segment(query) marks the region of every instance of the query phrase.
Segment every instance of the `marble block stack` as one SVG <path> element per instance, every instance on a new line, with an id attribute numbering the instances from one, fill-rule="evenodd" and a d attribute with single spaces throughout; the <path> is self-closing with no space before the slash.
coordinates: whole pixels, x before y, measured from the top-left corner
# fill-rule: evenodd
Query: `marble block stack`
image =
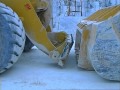
<path id="1" fill-rule="evenodd" d="M 78 62 L 78 66 L 84 69 L 89 70 L 94 70 L 98 73 L 97 74 L 106 79 L 111 80 L 120 81 L 120 5 L 118 5 L 116 6 L 110 7 L 102 9 L 96 12 L 87 18 L 86 18 L 79 23 L 78 25 L 79 29 L 77 30 L 76 37 L 76 42 L 75 46 L 77 62 Z"/>

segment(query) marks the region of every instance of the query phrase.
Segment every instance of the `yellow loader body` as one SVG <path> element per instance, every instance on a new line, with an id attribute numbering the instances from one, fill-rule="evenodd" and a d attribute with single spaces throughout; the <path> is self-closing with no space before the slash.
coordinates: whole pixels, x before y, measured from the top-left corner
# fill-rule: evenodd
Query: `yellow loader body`
<path id="1" fill-rule="evenodd" d="M 67 57 L 70 50 L 71 46 L 73 42 L 71 35 L 69 35 L 63 32 L 55 33 L 47 32 L 46 29 L 41 22 L 36 12 L 36 11 L 43 10 L 48 8 L 48 4 L 50 4 L 46 1 L 32 0 L 0 0 L 0 2 L 4 3 L 5 4 L 10 7 L 18 14 L 22 21 L 25 29 L 26 34 L 35 46 L 36 46 L 42 51 L 48 55 L 60 65 L 63 66 L 64 62 L 64 59 Z M 51 0 L 47 0 L 49 1 Z M 49 29 L 48 31 L 50 31 Z"/>

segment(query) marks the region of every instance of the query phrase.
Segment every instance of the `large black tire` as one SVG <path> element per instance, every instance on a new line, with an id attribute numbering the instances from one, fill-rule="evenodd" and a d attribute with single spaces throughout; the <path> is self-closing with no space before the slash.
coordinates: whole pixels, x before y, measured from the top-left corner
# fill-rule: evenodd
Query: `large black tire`
<path id="1" fill-rule="evenodd" d="M 23 25 L 17 14 L 10 8 L 5 5 L 1 3 L 0 4 L 0 73 L 1 73 L 7 70 L 8 69 L 16 62 L 23 51 L 25 42 L 25 33 Z"/>
<path id="2" fill-rule="evenodd" d="M 24 48 L 24 52 L 29 52 L 34 45 L 26 35 L 25 47 Z"/>

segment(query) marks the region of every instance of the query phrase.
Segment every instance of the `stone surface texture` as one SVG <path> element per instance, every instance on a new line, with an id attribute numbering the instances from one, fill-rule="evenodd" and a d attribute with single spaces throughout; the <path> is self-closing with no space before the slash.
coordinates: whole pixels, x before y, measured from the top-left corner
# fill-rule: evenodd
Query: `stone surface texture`
<path id="1" fill-rule="evenodd" d="M 111 80 L 120 81 L 120 13 L 117 13 L 117 14 L 112 17 L 111 17 L 108 19 L 100 22 L 90 21 L 82 21 L 82 24 L 85 25 L 83 29 L 82 27 L 82 34 L 81 39 L 80 50 L 78 64 L 79 67 L 89 70 L 93 69 L 91 68 L 93 67 L 96 72 L 102 77 L 106 79 Z"/>
<path id="2" fill-rule="evenodd" d="M 120 37 L 119 39 L 120 35 L 120 13 L 111 18 L 98 24 L 96 24 L 96 34 L 94 43 L 90 51 L 90 59 L 95 70 L 99 75 L 106 79 L 112 80 L 116 80 L 120 81 Z"/>

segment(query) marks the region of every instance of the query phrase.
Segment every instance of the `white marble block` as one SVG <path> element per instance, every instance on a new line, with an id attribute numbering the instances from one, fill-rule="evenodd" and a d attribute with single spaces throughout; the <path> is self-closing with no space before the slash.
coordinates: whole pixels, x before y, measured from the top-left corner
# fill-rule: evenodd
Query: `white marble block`
<path id="1" fill-rule="evenodd" d="M 120 12 L 118 12 L 113 16 L 112 16 L 109 18 L 102 21 L 93 21 L 85 20 L 81 21 L 80 25 L 78 26 L 82 29 L 80 30 L 79 30 L 82 34 L 81 38 L 78 62 L 78 66 L 85 69 L 90 70 L 94 69 L 97 73 L 98 74 L 102 77 L 109 80 L 113 80 L 120 81 Z"/>

